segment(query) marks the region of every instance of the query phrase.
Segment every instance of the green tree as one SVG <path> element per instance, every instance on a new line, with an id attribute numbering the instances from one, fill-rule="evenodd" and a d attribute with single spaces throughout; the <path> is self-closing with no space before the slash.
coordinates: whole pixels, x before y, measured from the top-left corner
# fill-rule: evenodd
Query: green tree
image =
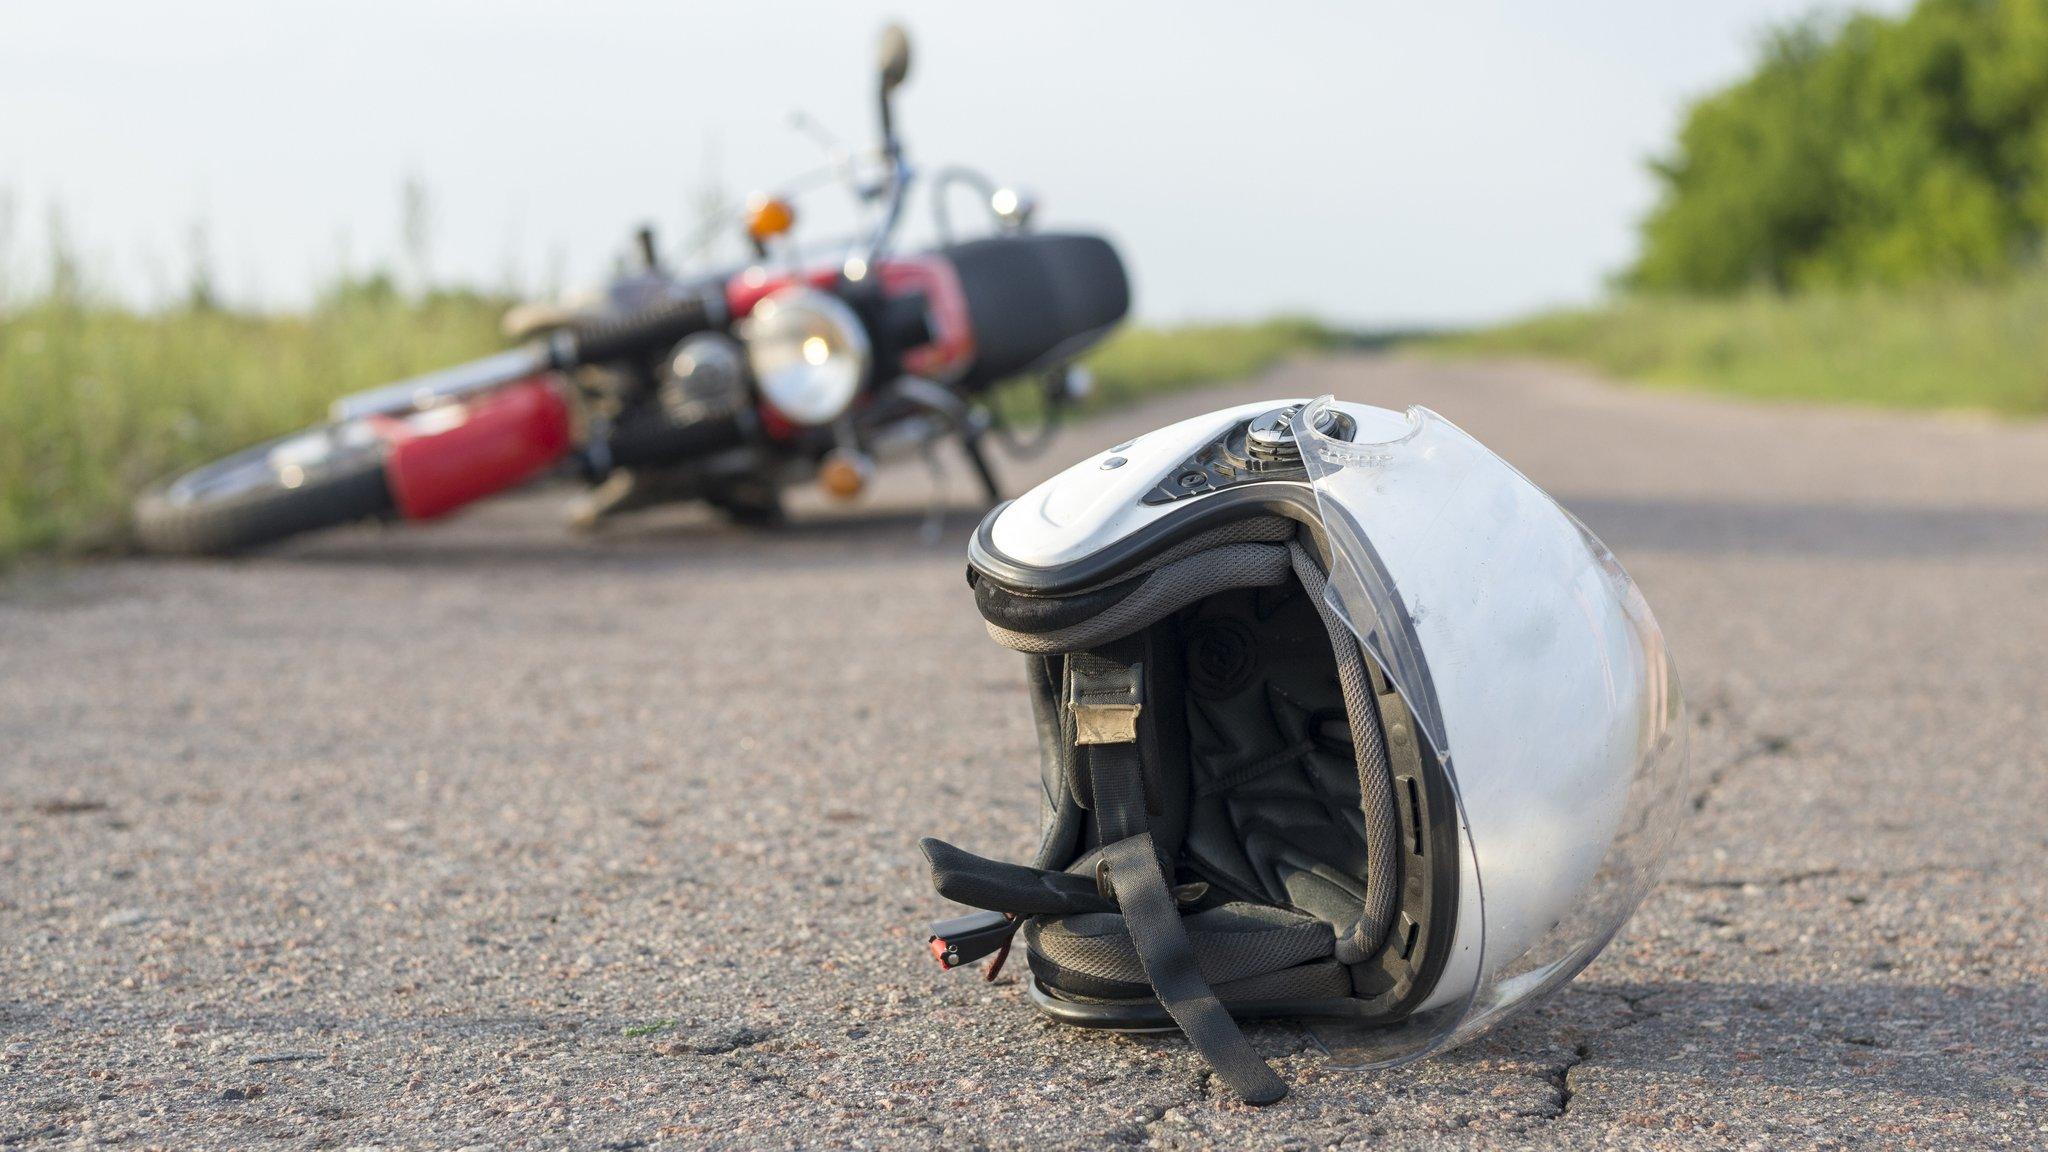
<path id="1" fill-rule="evenodd" d="M 1689 109 L 1673 154 L 1652 164 L 1664 190 L 1644 226 L 1642 253 L 1624 281 L 1644 290 L 1730 292 L 1761 285 L 1782 288 L 1994 277 L 2036 257 L 2048 228 L 2048 0 L 1923 0 L 1902 19 L 1862 14 L 1831 20 L 1812 18 L 1770 33 L 1754 74 Z"/>

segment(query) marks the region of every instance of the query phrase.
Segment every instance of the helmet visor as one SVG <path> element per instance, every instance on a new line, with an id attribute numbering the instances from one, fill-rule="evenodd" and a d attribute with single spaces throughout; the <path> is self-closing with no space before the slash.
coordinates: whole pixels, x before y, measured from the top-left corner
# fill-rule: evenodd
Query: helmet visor
<path id="1" fill-rule="evenodd" d="M 1572 978 L 1600 951 L 1637 906 L 1675 829 L 1686 769 L 1682 701 L 1662 633 L 1630 577 L 1591 532 L 1511 466 L 1441 416 L 1418 406 L 1405 416 L 1321 398 L 1294 425 L 1333 554 L 1326 596 L 1405 699 L 1450 781 L 1463 833 L 1457 932 L 1435 991 L 1405 1027 L 1323 1035 L 1338 1062 L 1370 1067 L 1410 1059 L 1472 1038 Z M 1357 429 L 1354 440 L 1326 434 L 1327 409 L 1343 416 L 1333 426 Z"/>

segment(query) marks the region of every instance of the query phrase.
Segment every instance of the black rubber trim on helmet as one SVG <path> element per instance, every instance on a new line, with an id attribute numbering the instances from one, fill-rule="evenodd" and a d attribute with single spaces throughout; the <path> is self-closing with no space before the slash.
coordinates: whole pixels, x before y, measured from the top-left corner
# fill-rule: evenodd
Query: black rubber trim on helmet
<path id="1" fill-rule="evenodd" d="M 972 582 L 978 608 L 986 620 L 1012 631 L 1030 633 L 1055 631 L 1088 621 L 1122 601 L 1143 584 L 1143 579 L 1131 579 L 1103 588 L 1062 596 L 1033 596 L 1016 593 L 990 580 L 976 580 Z"/>
<path id="2" fill-rule="evenodd" d="M 969 545 L 970 567 L 981 577 L 1014 592 L 1039 596 L 1061 595 L 1103 583 L 1145 562 L 1157 552 L 1235 518 L 1267 512 L 1315 525 L 1318 511 L 1312 486 L 1300 481 L 1263 481 L 1221 490 L 1071 563 L 1050 567 L 1030 565 L 1006 557 L 993 542 L 993 522 L 1009 507 L 1010 501 L 996 507 L 983 519 Z"/>
<path id="3" fill-rule="evenodd" d="M 1449 779 L 1426 740 L 1420 739 L 1414 715 L 1375 663 L 1366 663 L 1380 715 L 1381 730 L 1396 791 L 1395 809 L 1403 846 L 1400 888 L 1393 920 L 1380 947 L 1364 964 L 1353 968 L 1354 993 L 1369 1019 L 1394 1020 L 1405 1017 L 1430 997 L 1448 961 L 1458 921 L 1462 840 Z"/>
<path id="4" fill-rule="evenodd" d="M 1126 999 L 1109 997 L 1084 999 L 1064 995 L 1044 985 L 1033 972 L 1026 975 L 1026 989 L 1034 1007 L 1059 1023 L 1085 1028 L 1119 1031 L 1174 1031 L 1178 1027 L 1148 988 L 1143 996 Z M 1289 1019 L 1340 1019 L 1373 1022 L 1381 1016 L 1363 1002 L 1349 998 L 1230 1001 L 1227 1006 L 1231 1016 L 1238 1020 Z"/>

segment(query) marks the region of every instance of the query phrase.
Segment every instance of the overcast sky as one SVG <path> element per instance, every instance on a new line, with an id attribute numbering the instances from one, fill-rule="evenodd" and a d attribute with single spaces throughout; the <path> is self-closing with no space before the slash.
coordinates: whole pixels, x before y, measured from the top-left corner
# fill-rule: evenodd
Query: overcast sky
<path id="1" fill-rule="evenodd" d="M 195 225 L 204 225 L 220 283 L 233 301 L 290 305 L 341 269 L 391 262 L 400 250 L 400 186 L 415 175 L 432 194 L 431 271 L 443 279 L 535 287 L 600 278 L 640 220 L 680 234 L 706 186 L 743 194 L 815 164 L 820 151 L 788 123 L 803 108 L 851 143 L 870 139 L 872 40 L 886 18 L 903 19 L 917 46 L 900 120 L 915 161 L 972 163 L 1038 193 L 1048 224 L 1105 229 L 1132 264 L 1140 312 L 1153 319 L 1254 316 L 1291 309 L 1364 324 L 1477 321 L 1592 298 L 1633 249 L 1634 226 L 1654 196 L 1642 160 L 1665 147 L 1687 100 L 1741 74 L 1761 28 L 1813 8 L 1806 0 L 1583 0 L 1554 3 L 1084 4 L 509 2 L 262 0 L 0 3 L 0 195 L 14 200 L 12 275 L 17 286 L 39 257 L 54 205 L 97 281 L 141 299 L 174 295 L 185 280 Z"/>

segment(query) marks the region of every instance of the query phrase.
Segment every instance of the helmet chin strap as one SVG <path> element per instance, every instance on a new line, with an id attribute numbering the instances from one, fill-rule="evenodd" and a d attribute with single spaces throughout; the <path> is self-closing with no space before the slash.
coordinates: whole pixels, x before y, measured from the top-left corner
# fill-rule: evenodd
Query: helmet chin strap
<path id="1" fill-rule="evenodd" d="M 1172 880 L 1173 864 L 1153 838 L 1149 817 L 1157 799 L 1149 795 L 1138 740 L 1138 716 L 1145 707 L 1144 665 L 1119 659 L 1135 654 L 1131 645 L 1115 645 L 1106 650 L 1073 653 L 1067 657 L 1066 680 L 1075 758 L 1084 775 L 1100 845 L 1094 877 L 990 861 L 928 837 L 920 845 L 931 865 L 935 888 L 950 900 L 992 910 L 979 917 L 963 917 L 933 925 L 932 952 L 947 968 L 994 953 L 1003 955 L 1024 916 L 1105 912 L 1119 913 L 1153 996 L 1227 1085 L 1248 1103 L 1264 1105 L 1285 1097 L 1287 1087 L 1253 1049 L 1203 974 Z"/>
<path id="2" fill-rule="evenodd" d="M 1123 666 L 1094 653 L 1078 653 L 1068 658 L 1078 733 L 1102 733 L 1084 746 L 1092 784 L 1094 811 L 1103 844 L 1097 880 L 1119 907 L 1145 974 L 1162 1006 L 1227 1085 L 1248 1103 L 1264 1105 L 1285 1097 L 1286 1086 L 1254 1050 L 1202 974 L 1167 872 L 1149 830 L 1146 790 L 1134 723 L 1127 730 L 1107 716 L 1099 726 L 1091 724 L 1090 710 L 1120 707 L 1086 702 L 1091 694 L 1103 693 L 1141 700 L 1142 665 Z"/>

